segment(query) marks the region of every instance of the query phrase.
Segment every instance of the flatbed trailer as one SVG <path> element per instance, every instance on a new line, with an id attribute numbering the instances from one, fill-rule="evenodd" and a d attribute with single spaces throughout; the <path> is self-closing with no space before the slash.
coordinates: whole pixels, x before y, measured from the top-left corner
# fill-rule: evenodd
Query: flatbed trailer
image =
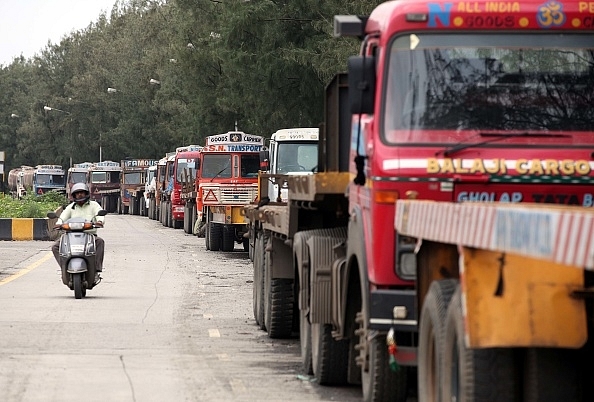
<path id="1" fill-rule="evenodd" d="M 587 378 L 592 373 L 588 363 L 592 357 L 592 300 L 594 296 L 594 209 L 575 206 L 471 202 L 459 203 L 420 200 L 397 200 L 395 226 L 397 233 L 416 239 L 419 319 L 419 378 L 433 379 L 419 383 L 420 400 L 427 400 L 441 393 L 442 400 L 460 400 L 476 394 L 500 395 L 501 400 L 518 400 L 563 401 L 591 400 L 594 390 Z M 478 385 L 477 381 L 488 374 L 492 381 Z M 395 349 L 399 348 L 397 342 L 388 335 L 388 342 Z"/>

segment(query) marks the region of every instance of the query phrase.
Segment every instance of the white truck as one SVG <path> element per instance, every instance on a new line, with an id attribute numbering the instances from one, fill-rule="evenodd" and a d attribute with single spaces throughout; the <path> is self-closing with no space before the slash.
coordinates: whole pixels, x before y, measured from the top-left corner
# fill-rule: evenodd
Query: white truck
<path id="1" fill-rule="evenodd" d="M 272 175 L 280 175 L 304 173 L 310 173 L 316 169 L 318 162 L 318 150 L 319 128 L 290 128 L 279 130 L 272 135 L 269 144 L 269 150 L 265 157 L 267 161 L 263 167 L 266 170 Z M 277 184 L 275 180 L 271 179 L 271 181 L 268 187 L 268 195 L 269 199 L 279 202 L 287 202 L 288 194 L 288 190 L 286 182 Z"/>

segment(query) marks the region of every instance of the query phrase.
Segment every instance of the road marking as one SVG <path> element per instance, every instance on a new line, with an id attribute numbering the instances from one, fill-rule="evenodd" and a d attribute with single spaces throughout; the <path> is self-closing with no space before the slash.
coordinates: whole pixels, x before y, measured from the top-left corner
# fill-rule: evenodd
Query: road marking
<path id="1" fill-rule="evenodd" d="M 36 268 L 43 263 L 50 259 L 54 255 L 49 251 L 44 257 L 37 261 L 24 268 L 18 272 L 1 280 L 0 281 L 0 286 L 10 282 L 26 274 Z"/>
<path id="2" fill-rule="evenodd" d="M 234 393 L 239 394 L 243 394 L 247 391 L 245 386 L 242 380 L 237 379 L 233 379 L 229 381 L 231 387 Z"/>
<path id="3" fill-rule="evenodd" d="M 219 333 L 218 329 L 209 329 L 209 336 L 212 337 L 220 337 L 220 331 Z"/>

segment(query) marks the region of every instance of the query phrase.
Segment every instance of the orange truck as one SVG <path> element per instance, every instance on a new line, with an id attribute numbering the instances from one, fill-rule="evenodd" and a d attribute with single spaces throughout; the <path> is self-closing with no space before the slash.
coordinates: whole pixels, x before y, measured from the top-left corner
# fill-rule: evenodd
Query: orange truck
<path id="1" fill-rule="evenodd" d="M 201 151 L 199 173 L 196 182 L 198 199 L 196 203 L 197 221 L 205 225 L 205 242 L 207 250 L 216 251 L 233 251 L 236 244 L 240 244 L 246 252 L 249 248 L 249 239 L 243 236 L 247 233 L 247 222 L 243 213 L 243 206 L 255 200 L 257 194 L 258 180 L 258 172 L 260 164 L 260 154 L 264 146 L 264 138 L 239 131 L 232 131 L 222 134 L 212 135 L 206 138 L 206 142 Z"/>

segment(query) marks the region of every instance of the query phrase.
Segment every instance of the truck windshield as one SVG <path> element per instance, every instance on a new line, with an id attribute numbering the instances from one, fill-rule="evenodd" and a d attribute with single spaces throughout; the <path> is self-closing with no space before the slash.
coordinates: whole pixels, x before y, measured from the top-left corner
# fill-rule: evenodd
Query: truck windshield
<path id="1" fill-rule="evenodd" d="M 82 182 L 82 183 L 86 182 L 86 173 L 84 172 L 73 172 L 70 174 L 69 181 L 71 183 L 77 183 Z"/>
<path id="2" fill-rule="evenodd" d="M 142 173 L 140 172 L 132 172 L 130 173 L 125 173 L 124 176 L 124 181 L 122 181 L 126 184 L 142 184 L 141 179 L 142 181 Z"/>
<path id="3" fill-rule="evenodd" d="M 394 144 L 429 143 L 457 143 L 473 133 L 487 131 L 574 132 L 568 141 L 593 144 L 594 109 L 594 45 L 591 35 L 579 34 L 440 34 L 409 34 L 395 38 L 391 44 L 388 60 L 387 84 L 384 91 L 383 134 L 385 142 Z M 536 138 L 534 143 L 542 142 L 542 138 Z"/>
<path id="4" fill-rule="evenodd" d="M 62 175 L 40 174 L 39 173 L 36 177 L 37 185 L 65 185 L 64 176 Z"/>
<path id="5" fill-rule="evenodd" d="M 281 142 L 278 144 L 277 169 L 277 173 L 282 174 L 292 172 L 310 172 L 317 166 L 318 156 L 318 148 L 316 142 L 307 143 L 303 142 L 297 143 Z"/>
<path id="6" fill-rule="evenodd" d="M 217 177 L 222 178 L 231 178 L 231 154 L 204 154 L 203 159 L 201 173 L 201 177 L 206 178 L 213 178 Z"/>
<path id="7" fill-rule="evenodd" d="M 195 163 L 194 159 L 184 159 L 180 158 L 177 162 L 176 180 L 178 183 L 185 182 L 185 179 L 192 181 L 195 179 L 196 175 Z"/>

